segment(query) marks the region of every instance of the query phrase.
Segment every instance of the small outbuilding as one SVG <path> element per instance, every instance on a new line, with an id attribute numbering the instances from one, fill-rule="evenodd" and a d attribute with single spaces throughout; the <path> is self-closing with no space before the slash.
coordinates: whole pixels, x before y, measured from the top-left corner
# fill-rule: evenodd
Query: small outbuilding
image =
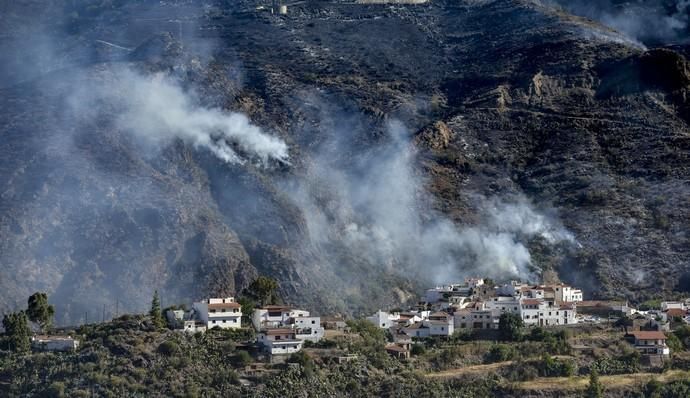
<path id="1" fill-rule="evenodd" d="M 79 341 L 69 336 L 59 336 L 37 335 L 32 337 L 31 341 L 31 345 L 34 350 L 41 351 L 59 351 L 63 352 L 76 351 L 79 345 Z"/>

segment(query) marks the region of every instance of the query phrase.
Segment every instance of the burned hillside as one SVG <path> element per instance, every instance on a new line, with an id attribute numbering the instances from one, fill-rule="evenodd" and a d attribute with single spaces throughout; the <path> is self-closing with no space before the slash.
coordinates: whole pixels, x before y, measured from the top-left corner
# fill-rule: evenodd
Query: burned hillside
<path id="1" fill-rule="evenodd" d="M 164 303 L 187 302 L 204 294 L 233 294 L 260 273 L 278 278 L 282 295 L 290 301 L 331 312 L 359 312 L 412 299 L 420 286 L 478 272 L 495 278 L 538 277 L 543 270 L 555 270 L 565 282 L 590 286 L 594 296 L 640 300 L 681 288 L 690 273 L 689 247 L 687 64 L 682 43 L 671 49 L 648 49 L 618 31 L 537 2 L 525 0 L 431 1 L 424 4 L 362 4 L 315 0 L 287 6 L 287 14 L 271 13 L 269 1 L 156 1 L 66 2 L 6 4 L 0 12 L 0 135 L 0 198 L 1 308 L 10 309 L 36 289 L 48 291 L 66 317 L 61 323 L 79 322 L 90 309 L 141 311 L 154 289 L 160 290 Z M 174 94 L 150 98 L 146 89 L 133 100 L 126 76 L 135 76 L 136 87 L 162 87 Z M 230 135 L 225 128 L 240 120 L 243 126 Z M 260 149 L 255 137 L 276 145 Z M 168 112 L 179 107 L 184 118 Z"/>

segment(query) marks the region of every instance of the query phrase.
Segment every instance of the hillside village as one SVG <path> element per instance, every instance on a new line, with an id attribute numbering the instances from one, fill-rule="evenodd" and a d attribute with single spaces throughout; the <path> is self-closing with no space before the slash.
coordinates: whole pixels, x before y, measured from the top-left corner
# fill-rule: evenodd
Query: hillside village
<path id="1" fill-rule="evenodd" d="M 386 332 L 390 339 L 385 348 L 390 355 L 399 359 L 409 359 L 413 343 L 428 339 L 448 340 L 461 334 L 473 334 L 495 340 L 503 322 L 513 318 L 526 328 L 576 328 L 583 325 L 608 322 L 622 327 L 621 339 L 628 341 L 642 356 L 647 363 L 661 364 L 671 356 L 664 332 L 670 332 L 672 322 L 690 324 L 690 300 L 659 302 L 659 309 L 638 310 L 621 301 L 585 301 L 582 290 L 565 284 L 531 284 L 515 281 L 498 285 L 481 278 L 468 278 L 463 282 L 429 288 L 417 304 L 404 310 L 379 311 L 363 319 Z M 175 331 L 194 334 L 214 329 L 251 330 L 256 337 L 248 342 L 267 355 L 269 363 L 283 362 L 289 355 L 301 351 L 308 343 L 311 347 L 329 335 L 346 333 L 350 330 L 344 318 L 313 316 L 309 311 L 286 305 L 266 305 L 256 308 L 249 314 L 243 313 L 241 304 L 233 297 L 209 298 L 192 304 L 191 309 L 171 308 L 164 311 L 167 326 Z M 66 351 L 79 349 L 79 341 L 69 336 L 61 335 L 36 335 L 31 338 L 34 350 Z"/>
<path id="2" fill-rule="evenodd" d="M 226 391 L 260 391 L 252 396 L 270 396 L 266 390 L 284 391 L 280 380 L 303 384 L 301 389 L 318 395 L 313 385 L 334 386 L 336 379 L 353 389 L 353 372 L 384 370 L 389 375 L 371 385 L 359 387 L 359 396 L 379 395 L 389 390 L 390 376 L 400 383 L 411 383 L 409 388 L 433 388 L 442 396 L 444 389 L 467 389 L 469 396 L 519 396 L 532 390 L 563 397 L 564 391 L 578 395 L 587 378 L 601 374 L 607 380 L 637 389 L 640 380 L 633 378 L 623 382 L 617 379 L 639 374 L 668 384 L 669 388 L 689 388 L 678 381 L 690 377 L 690 300 L 643 303 L 637 309 L 622 301 L 587 301 L 583 290 L 563 283 L 535 284 L 514 281 L 498 284 L 488 279 L 476 278 L 427 289 L 417 302 L 405 308 L 380 310 L 373 314 L 355 319 L 319 313 L 285 304 L 275 294 L 276 282 L 261 276 L 252 285 L 257 291 L 244 291 L 237 297 L 209 298 L 163 309 L 156 293 L 147 315 L 124 315 L 107 322 L 87 324 L 74 328 L 52 328 L 49 323 L 54 313 L 44 292 L 31 296 L 28 310 L 6 315 L 0 353 L 0 392 L 11 396 L 64 387 L 66 374 L 49 370 L 17 379 L 18 369 L 40 360 L 56 361 L 58 367 L 92 375 L 96 368 L 111 379 L 96 375 L 68 380 L 78 392 L 96 383 L 100 395 L 117 395 L 118 385 L 112 385 L 112 377 L 123 377 L 139 390 L 174 396 L 194 385 L 211 396 Z M 107 363 L 132 361 L 128 367 L 113 367 Z M 169 374 L 165 380 L 150 379 L 152 373 Z M 57 377 L 63 377 L 45 387 L 38 387 Z M 555 378 L 562 380 L 556 388 L 550 383 Z M 195 372 L 178 373 L 192 366 Z M 463 380 L 475 380 L 475 384 L 463 384 Z M 310 385 L 316 376 L 321 382 Z"/>

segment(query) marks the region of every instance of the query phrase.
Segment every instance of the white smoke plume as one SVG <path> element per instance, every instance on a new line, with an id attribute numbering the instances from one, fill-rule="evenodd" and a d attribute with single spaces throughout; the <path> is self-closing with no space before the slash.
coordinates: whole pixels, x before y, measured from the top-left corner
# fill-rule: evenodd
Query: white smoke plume
<path id="1" fill-rule="evenodd" d="M 569 12 L 595 20 L 624 34 L 631 39 L 644 43 L 659 44 L 682 43 L 687 42 L 689 34 L 690 12 L 690 0 L 664 1 L 660 0 L 629 2 L 624 3 L 611 0 L 545 0 L 546 4 L 557 5 Z"/>
<path id="2" fill-rule="evenodd" d="M 115 72 L 103 86 L 89 87 L 79 92 L 71 101 L 72 105 L 81 111 L 95 102 L 101 103 L 114 111 L 116 124 L 119 129 L 129 132 L 150 148 L 158 150 L 178 138 L 195 147 L 209 150 L 221 160 L 231 163 L 242 163 L 249 159 L 255 158 L 265 164 L 271 160 L 288 162 L 288 145 L 282 140 L 267 134 L 260 128 L 252 124 L 246 115 L 235 112 L 229 112 L 216 108 L 207 108 L 200 105 L 200 101 L 193 92 L 185 90 L 170 77 L 162 73 L 157 73 L 147 76 L 128 69 L 123 69 Z"/>
<path id="3" fill-rule="evenodd" d="M 335 164 L 334 160 L 338 155 L 327 150 L 316 159 L 309 172 L 310 177 L 297 183 L 292 197 L 303 210 L 312 242 L 319 247 L 331 247 L 334 241 L 344 245 L 347 252 L 401 273 L 420 276 L 436 283 L 454 280 L 468 275 L 479 274 L 499 279 L 514 277 L 534 279 L 531 256 L 524 242 L 538 236 L 551 244 L 574 240 L 571 234 L 553 218 L 536 211 L 523 196 L 506 201 L 478 197 L 479 224 L 461 227 L 429 207 L 430 196 L 425 191 L 425 180 L 416 174 L 414 163 L 416 152 L 409 139 L 407 129 L 397 121 L 388 125 L 390 139 L 388 143 L 359 155 L 349 168 Z M 339 148 L 337 144 L 325 148 Z"/>

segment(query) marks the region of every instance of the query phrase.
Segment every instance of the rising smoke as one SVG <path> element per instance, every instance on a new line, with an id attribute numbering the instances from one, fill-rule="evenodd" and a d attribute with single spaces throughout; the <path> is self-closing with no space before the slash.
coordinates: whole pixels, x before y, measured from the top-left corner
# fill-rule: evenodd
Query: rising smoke
<path id="1" fill-rule="evenodd" d="M 345 150 L 341 145 L 324 145 L 309 168 L 308 177 L 296 182 L 292 189 L 292 197 L 305 213 L 312 243 L 321 247 L 332 247 L 335 241 L 345 246 L 345 250 L 393 272 L 418 276 L 435 283 L 453 281 L 468 275 L 479 274 L 501 279 L 516 277 L 531 280 L 535 279 L 535 268 L 529 251 L 525 244 L 528 239 L 539 237 L 551 244 L 574 240 L 571 234 L 553 218 L 536 211 L 525 197 L 515 197 L 506 199 L 474 197 L 480 221 L 474 226 L 459 226 L 443 215 L 431 208 L 433 200 L 425 189 L 426 179 L 420 176 L 415 168 L 416 151 L 410 141 L 409 131 L 399 122 L 393 120 L 387 127 L 388 140 L 355 156 L 349 167 L 338 164 L 339 151 Z"/>
<path id="2" fill-rule="evenodd" d="M 101 104 L 95 109 L 102 110 L 107 109 L 114 114 L 117 128 L 132 134 L 148 149 L 158 151 L 178 139 L 197 148 L 206 149 L 225 162 L 241 164 L 250 159 L 256 159 L 265 165 L 272 160 L 282 162 L 288 162 L 288 148 L 285 141 L 267 134 L 251 123 L 246 115 L 235 112 L 229 112 L 216 108 L 207 108 L 199 105 L 200 101 L 192 91 L 185 91 L 173 78 L 162 73 L 157 73 L 146 76 L 130 69 L 126 68 L 116 70 L 104 85 L 84 87 L 73 96 L 70 102 L 73 108 L 79 108 L 77 114 L 94 117 L 93 112 L 83 108 L 85 104 Z"/>
<path id="3" fill-rule="evenodd" d="M 613 0 L 546 0 L 546 3 L 559 6 L 569 12 L 595 20 L 620 32 L 634 40 L 649 45 L 685 43 L 689 39 L 690 5 L 690 0 L 617 1 Z"/>

